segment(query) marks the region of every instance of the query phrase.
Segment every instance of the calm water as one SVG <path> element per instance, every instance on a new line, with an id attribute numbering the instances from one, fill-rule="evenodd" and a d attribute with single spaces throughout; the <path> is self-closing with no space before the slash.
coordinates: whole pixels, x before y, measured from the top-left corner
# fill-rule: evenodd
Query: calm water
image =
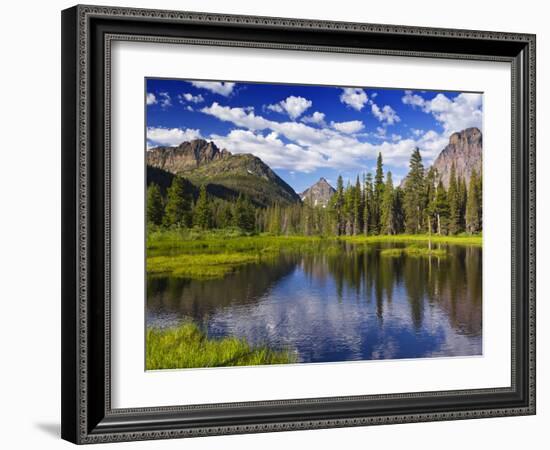
<path id="1" fill-rule="evenodd" d="M 147 326 L 168 327 L 192 319 L 215 337 L 230 336 L 245 337 L 250 344 L 266 344 L 274 349 L 294 349 L 300 362 L 319 362 L 445 356 L 481 355 L 482 351 L 482 252 L 480 247 L 448 246 L 448 258 L 406 257 L 380 257 L 381 245 L 345 245 L 344 251 L 334 254 L 281 255 L 276 261 L 248 266 L 222 279 L 204 281 L 157 277 L 148 279 Z"/>

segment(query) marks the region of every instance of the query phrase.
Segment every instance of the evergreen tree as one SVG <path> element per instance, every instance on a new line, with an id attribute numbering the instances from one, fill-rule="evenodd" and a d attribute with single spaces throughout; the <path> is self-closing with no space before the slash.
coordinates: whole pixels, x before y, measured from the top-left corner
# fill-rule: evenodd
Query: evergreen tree
<path id="1" fill-rule="evenodd" d="M 447 198 L 447 194 L 443 185 L 441 181 L 440 181 L 436 189 L 434 211 L 435 216 L 436 220 L 436 231 L 438 235 L 443 235 L 448 233 L 449 218 L 449 204 Z"/>
<path id="2" fill-rule="evenodd" d="M 424 169 L 419 149 L 415 148 L 411 156 L 409 166 L 410 169 L 406 180 L 404 196 L 405 224 L 407 232 L 412 233 L 418 233 L 422 231 L 423 226 L 424 210 L 426 201 L 425 197 L 424 176 Z"/>
<path id="3" fill-rule="evenodd" d="M 210 207 L 208 196 L 206 189 L 206 185 L 201 185 L 198 199 L 194 209 L 193 220 L 194 218 L 194 224 L 202 229 L 207 229 L 211 228 L 212 224 L 212 211 Z"/>
<path id="4" fill-rule="evenodd" d="M 459 177 L 457 182 L 458 186 L 458 192 L 459 214 L 459 233 L 465 229 L 465 220 L 467 197 L 467 189 L 466 182 L 464 177 Z"/>
<path id="5" fill-rule="evenodd" d="M 353 234 L 356 235 L 360 234 L 363 227 L 363 196 L 359 176 L 357 176 L 354 191 L 353 215 L 354 219 L 353 226 Z"/>
<path id="6" fill-rule="evenodd" d="M 343 207 L 344 227 L 344 235 L 351 235 L 353 230 L 354 216 L 353 218 L 354 204 L 354 189 L 349 182 L 348 183 L 344 192 L 344 203 Z"/>
<path id="7" fill-rule="evenodd" d="M 483 227 L 483 198 L 482 200 L 483 193 L 482 174 L 480 173 L 477 177 L 477 192 L 478 200 L 477 198 L 478 205 L 479 211 L 478 209 L 479 225 L 479 231 L 482 231 Z"/>
<path id="8" fill-rule="evenodd" d="M 426 225 L 426 231 L 430 234 L 434 231 L 436 220 L 436 187 L 435 182 L 436 176 L 436 172 L 431 166 L 426 175 L 425 180 L 425 193 L 426 205 L 425 209 Z"/>
<path id="9" fill-rule="evenodd" d="M 163 199 L 158 184 L 152 183 L 147 190 L 147 222 L 151 224 L 157 225 L 161 225 L 163 220 L 164 210 Z"/>
<path id="10" fill-rule="evenodd" d="M 268 211 L 267 226 L 267 230 L 271 233 L 275 235 L 281 234 L 281 215 L 280 206 L 277 202 L 269 208 Z M 236 213 L 237 217 L 237 213 L 240 209 L 238 208 L 239 204 L 237 204 Z M 244 203 L 244 198 L 243 201 Z"/>
<path id="11" fill-rule="evenodd" d="M 480 215 L 479 217 L 480 210 L 478 202 L 479 202 L 479 196 L 477 191 L 479 186 L 476 171 L 475 173 L 475 169 L 472 173 L 470 180 L 468 193 L 467 197 L 466 216 L 466 229 L 468 233 L 476 233 L 481 230 Z"/>
<path id="12" fill-rule="evenodd" d="M 186 184 L 184 179 L 176 175 L 172 181 L 171 185 L 167 191 L 167 199 L 164 218 L 164 224 L 169 226 L 173 225 L 182 226 L 190 226 L 191 218 L 191 202 L 188 194 L 186 191 Z"/>
<path id="13" fill-rule="evenodd" d="M 383 194 L 383 197 L 381 205 L 381 233 L 391 235 L 398 233 L 397 218 L 397 213 L 396 209 L 392 175 L 391 171 L 388 171 L 386 178 L 386 182 Z"/>
<path id="14" fill-rule="evenodd" d="M 452 162 L 449 182 L 449 186 L 447 194 L 449 205 L 449 234 L 456 234 L 460 232 L 460 196 L 458 190 L 458 184 L 456 175 L 456 171 L 454 163 Z"/>
<path id="15" fill-rule="evenodd" d="M 249 232 L 253 232 L 256 227 L 256 216 L 254 208 L 248 198 L 246 198 L 241 194 L 240 194 L 235 204 L 233 215 L 233 222 L 235 226 L 245 231 Z"/>
<path id="16" fill-rule="evenodd" d="M 382 154 L 379 152 L 377 159 L 377 164 L 375 176 L 374 187 L 373 210 L 372 212 L 373 216 L 373 221 L 372 228 L 375 233 L 379 234 L 381 226 L 380 227 L 381 215 L 381 204 L 383 196 L 384 188 L 384 178 L 383 165 Z"/>
<path id="17" fill-rule="evenodd" d="M 363 231 L 365 235 L 372 234 L 372 223 L 373 225 L 372 211 L 374 203 L 372 174 L 368 173 L 365 178 L 364 187 L 364 194 L 363 225 L 364 230 Z"/>
<path id="18" fill-rule="evenodd" d="M 404 209 L 404 192 L 399 186 L 394 189 L 394 207 L 396 220 L 395 223 L 396 229 L 396 233 L 404 233 L 404 224 L 405 220 Z"/>
<path id="19" fill-rule="evenodd" d="M 218 210 L 218 226 L 221 228 L 227 228 L 233 225 L 233 214 L 231 204 L 225 201 Z"/>
<path id="20" fill-rule="evenodd" d="M 336 235 L 342 235 L 345 229 L 344 222 L 345 220 L 343 212 L 344 202 L 344 191 L 343 180 L 340 174 L 337 181 L 337 186 L 336 191 L 331 198 L 330 205 L 330 209 L 334 219 Z"/>

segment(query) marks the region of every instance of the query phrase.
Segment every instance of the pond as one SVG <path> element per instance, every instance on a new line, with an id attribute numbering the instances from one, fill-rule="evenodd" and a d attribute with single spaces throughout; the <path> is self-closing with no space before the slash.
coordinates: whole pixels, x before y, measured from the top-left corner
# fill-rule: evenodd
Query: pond
<path id="1" fill-rule="evenodd" d="M 149 276 L 147 282 L 147 327 L 173 327 L 182 322 L 192 320 L 207 332 L 210 337 L 234 336 L 245 339 L 252 345 L 265 345 L 273 349 L 291 349 L 299 362 L 308 363 L 385 359 L 482 355 L 482 248 L 477 246 L 451 245 L 439 246 L 447 250 L 447 257 L 399 255 L 387 256 L 380 252 L 389 246 L 395 248 L 405 244 L 342 244 L 341 251 L 296 253 L 281 252 L 277 257 L 261 263 L 247 265 L 221 279 L 197 280 L 168 277 Z"/>

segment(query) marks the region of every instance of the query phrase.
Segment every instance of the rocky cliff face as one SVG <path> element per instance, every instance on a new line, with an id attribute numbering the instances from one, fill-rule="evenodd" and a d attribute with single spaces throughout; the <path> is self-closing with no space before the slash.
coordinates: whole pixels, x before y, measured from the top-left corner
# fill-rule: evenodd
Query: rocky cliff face
<path id="1" fill-rule="evenodd" d="M 190 142 L 184 142 L 176 147 L 157 147 L 152 149 L 147 152 L 147 165 L 161 169 L 174 174 L 195 169 L 205 164 L 230 157 L 231 153 L 226 150 L 221 150 L 212 142 L 200 139 L 197 139 Z"/>
<path id="2" fill-rule="evenodd" d="M 159 178 L 157 171 L 161 170 L 165 173 L 181 175 L 196 187 L 206 183 L 208 191 L 213 195 L 228 200 L 233 200 L 240 194 L 244 194 L 254 203 L 260 206 L 266 206 L 276 203 L 285 205 L 300 202 L 300 198 L 288 184 L 283 180 L 266 164 L 259 158 L 251 154 L 232 154 L 226 150 L 220 150 L 214 143 L 203 140 L 194 140 L 190 142 L 185 142 L 176 147 L 157 147 L 147 152 L 148 176 Z"/>
<path id="3" fill-rule="evenodd" d="M 449 184 L 450 175 L 452 164 L 454 163 L 457 177 L 464 177 L 467 184 L 474 169 L 479 175 L 482 170 L 482 132 L 477 128 L 470 128 L 454 133 L 450 136 L 449 143 L 441 152 L 434 162 L 433 167 L 437 170 L 438 174 L 444 185 L 447 188 Z"/>
<path id="4" fill-rule="evenodd" d="M 334 188 L 330 185 L 326 179 L 322 177 L 319 181 L 303 192 L 299 195 L 303 202 L 310 202 L 314 206 L 319 206 L 326 207 L 332 195 L 336 192 Z"/>

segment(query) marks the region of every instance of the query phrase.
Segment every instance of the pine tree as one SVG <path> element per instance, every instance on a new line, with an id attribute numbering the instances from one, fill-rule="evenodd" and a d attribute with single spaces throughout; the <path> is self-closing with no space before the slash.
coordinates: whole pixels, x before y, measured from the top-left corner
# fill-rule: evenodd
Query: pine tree
<path id="1" fill-rule="evenodd" d="M 348 183 L 344 192 L 344 203 L 343 207 L 344 227 L 344 231 L 345 235 L 351 235 L 353 230 L 354 216 L 353 218 L 354 204 L 354 189 L 349 182 Z"/>
<path id="2" fill-rule="evenodd" d="M 198 199 L 194 209 L 193 220 L 194 220 L 194 224 L 202 229 L 207 229 L 211 228 L 212 222 L 212 213 L 209 202 L 208 195 L 206 189 L 206 185 L 201 185 Z"/>
<path id="3" fill-rule="evenodd" d="M 456 171 L 454 163 L 452 163 L 451 168 L 448 192 L 447 193 L 447 197 L 449 204 L 449 234 L 456 234 L 460 232 L 460 198 L 458 190 L 458 184 L 456 176 Z"/>
<path id="4" fill-rule="evenodd" d="M 225 201 L 218 210 L 218 224 L 220 228 L 226 228 L 230 227 L 233 223 L 233 216 L 231 204 Z"/>
<path id="5" fill-rule="evenodd" d="M 161 225 L 163 220 L 164 210 L 163 199 L 158 184 L 152 183 L 147 190 L 147 222 L 150 224 Z"/>
<path id="6" fill-rule="evenodd" d="M 374 187 L 373 210 L 373 221 L 372 228 L 375 233 L 379 234 L 381 226 L 380 227 L 381 217 L 381 204 L 383 196 L 384 188 L 384 179 L 383 164 L 382 155 L 383 154 L 379 153 L 377 159 L 377 164 L 375 176 Z"/>
<path id="7" fill-rule="evenodd" d="M 373 191 L 372 174 L 368 173 L 365 178 L 364 187 L 364 194 L 363 194 L 365 203 L 363 211 L 363 222 L 364 234 L 367 235 L 372 234 L 372 226 L 373 222 L 372 215 L 373 203 L 374 205 L 373 196 Z"/>
<path id="8" fill-rule="evenodd" d="M 250 201 L 241 194 L 240 194 L 235 204 L 233 215 L 233 222 L 236 227 L 248 232 L 253 232 L 256 227 L 256 215 L 253 206 Z M 268 223 L 268 228 L 271 228 L 274 224 L 270 222 L 275 218 L 271 215 L 268 219 L 270 223 Z M 280 211 L 277 204 L 277 220 L 279 220 L 279 215 Z M 277 226 L 277 232 L 273 234 L 279 234 L 280 230 L 280 226 Z"/>
<path id="9" fill-rule="evenodd" d="M 443 185 L 441 181 L 440 181 L 436 189 L 435 199 L 434 212 L 436 219 L 436 230 L 438 235 L 447 234 L 448 230 L 449 218 L 449 204 L 447 198 L 447 194 Z"/>
<path id="10" fill-rule="evenodd" d="M 477 200 L 478 204 L 479 230 L 480 231 L 482 231 L 483 227 L 483 191 L 482 174 L 480 173 L 477 177 L 477 194 L 478 198 Z"/>
<path id="11" fill-rule="evenodd" d="M 164 218 L 164 223 L 169 226 L 175 225 L 178 226 L 190 226 L 191 218 L 191 202 L 186 191 L 186 184 L 184 179 L 176 175 L 172 181 L 171 185 L 167 191 L 167 199 Z"/>
<path id="12" fill-rule="evenodd" d="M 400 233 L 404 232 L 404 224 L 405 220 L 404 209 L 403 204 L 404 206 L 404 192 L 399 186 L 394 189 L 394 206 L 396 221 L 395 220 L 396 229 L 396 233 Z"/>
<path id="13" fill-rule="evenodd" d="M 387 171 L 386 180 L 381 207 L 381 233 L 384 234 L 392 235 L 397 233 L 397 217 L 395 205 L 395 200 L 392 176 L 391 171 Z"/>
<path id="14" fill-rule="evenodd" d="M 330 205 L 330 210 L 332 215 L 334 219 L 336 235 L 342 235 L 345 229 L 344 224 L 344 220 L 345 220 L 343 212 L 344 200 L 344 191 L 343 180 L 340 174 L 337 180 L 337 186 L 336 191 L 331 198 Z"/>
<path id="15" fill-rule="evenodd" d="M 436 170 L 431 166 L 426 175 L 425 182 L 425 193 L 426 205 L 425 209 L 426 225 L 426 230 L 430 235 L 434 230 L 436 219 L 436 187 L 435 183 L 436 175 Z"/>
<path id="16" fill-rule="evenodd" d="M 406 229 L 408 233 L 418 233 L 422 231 L 423 226 L 424 210 L 426 201 L 425 197 L 424 178 L 424 169 L 419 149 L 415 148 L 411 156 L 409 166 L 410 169 L 406 179 L 404 201 Z"/>
<path id="17" fill-rule="evenodd" d="M 467 189 L 466 182 L 464 177 L 459 177 L 457 182 L 458 186 L 458 191 L 459 213 L 459 232 L 462 232 L 465 228 L 465 220 L 467 197 Z"/>
<path id="18" fill-rule="evenodd" d="M 466 216 L 466 229 L 468 233 L 476 233 L 481 230 L 480 221 L 479 210 L 480 212 L 478 201 L 479 201 L 478 188 L 478 181 L 476 171 L 474 170 L 471 175 L 468 193 L 467 197 Z"/>
<path id="19" fill-rule="evenodd" d="M 354 191 L 353 215 L 354 219 L 353 226 L 353 234 L 356 235 L 360 234 L 363 226 L 362 222 L 363 220 L 363 198 L 359 176 L 357 176 Z"/>

